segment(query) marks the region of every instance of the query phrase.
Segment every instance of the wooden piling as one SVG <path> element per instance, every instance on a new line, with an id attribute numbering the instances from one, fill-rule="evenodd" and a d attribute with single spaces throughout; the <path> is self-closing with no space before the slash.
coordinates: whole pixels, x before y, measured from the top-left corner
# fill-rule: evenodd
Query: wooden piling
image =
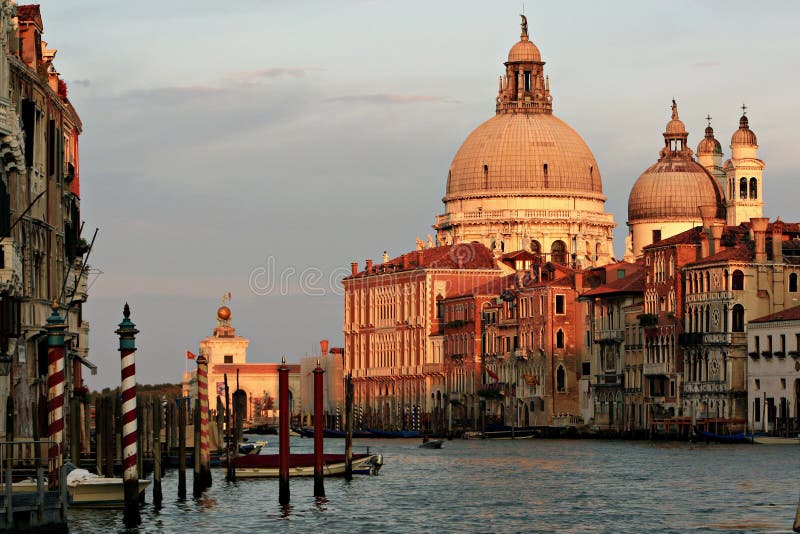
<path id="1" fill-rule="evenodd" d="M 313 371 L 314 391 L 314 497 L 325 497 L 323 469 L 324 459 L 323 440 L 324 434 L 323 409 L 323 370 L 320 365 L 320 361 L 318 358 L 316 367 Z"/>
<path id="2" fill-rule="evenodd" d="M 153 408 L 152 431 L 153 469 L 153 506 L 160 509 L 162 502 L 162 487 L 161 483 L 162 469 L 161 435 L 162 407 L 160 401 L 156 400 L 156 404 Z"/>
<path id="3" fill-rule="evenodd" d="M 105 400 L 105 414 L 104 421 L 106 429 L 104 443 L 104 460 L 106 464 L 104 470 L 104 476 L 109 478 L 114 477 L 114 468 L 115 458 L 114 449 L 116 429 L 116 422 L 115 411 L 117 407 L 117 403 L 118 399 L 117 395 L 112 393 L 113 397 L 107 397 Z"/>
<path id="4" fill-rule="evenodd" d="M 193 494 L 196 498 L 201 496 L 205 488 L 201 466 L 201 437 L 200 433 L 201 431 L 200 414 L 201 410 L 200 403 L 200 399 L 196 398 L 194 403 L 193 412 L 193 458 Z"/>
<path id="5" fill-rule="evenodd" d="M 70 427 L 70 455 L 72 463 L 77 467 L 80 467 L 81 449 L 81 423 L 79 415 L 80 405 L 80 399 L 73 397 L 70 401 L 69 417 Z"/>
<path id="6" fill-rule="evenodd" d="M 95 397 L 95 450 L 96 472 L 99 476 L 103 473 L 102 452 L 102 440 L 103 438 L 101 434 L 105 432 L 102 428 L 101 417 L 101 406 L 103 399 L 99 395 Z"/>
<path id="7" fill-rule="evenodd" d="M 186 498 L 186 419 L 186 402 L 184 398 L 179 398 L 178 415 L 178 496 L 181 500 Z"/>
<path id="8" fill-rule="evenodd" d="M 289 437 L 289 369 L 286 365 L 285 356 L 282 360 L 282 365 L 278 368 L 279 380 L 279 504 L 283 506 L 288 505 L 290 500 L 289 479 L 290 446 Z"/>
<path id="9" fill-rule="evenodd" d="M 227 469 L 226 478 L 230 481 L 235 481 L 235 469 L 232 464 L 231 449 L 234 445 L 231 441 L 231 428 L 230 397 L 227 376 L 226 372 L 224 375 L 225 399 L 225 431 L 226 453 L 226 461 Z M 236 448 L 238 449 L 238 444 L 236 444 Z"/>
<path id="10" fill-rule="evenodd" d="M 797 533 L 800 533 L 800 500 L 798 500 L 798 502 L 795 516 L 793 524 L 793 531 Z"/>
<path id="11" fill-rule="evenodd" d="M 345 480 L 352 480 L 352 443 L 353 421 L 353 404 L 354 394 L 351 374 L 348 373 L 345 384 L 345 428 L 346 432 L 345 443 Z"/>

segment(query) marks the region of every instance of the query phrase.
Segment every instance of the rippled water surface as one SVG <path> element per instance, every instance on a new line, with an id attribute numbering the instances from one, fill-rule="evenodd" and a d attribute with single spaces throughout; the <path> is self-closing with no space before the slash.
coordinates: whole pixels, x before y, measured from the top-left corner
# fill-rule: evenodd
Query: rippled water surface
<path id="1" fill-rule="evenodd" d="M 415 532 L 425 530 L 448 532 L 790 532 L 800 491 L 800 449 L 792 446 L 740 445 L 693 445 L 686 443 L 596 441 L 588 440 L 447 441 L 441 450 L 419 449 L 419 440 L 355 440 L 356 445 L 367 445 L 383 454 L 386 462 L 378 477 L 356 476 L 351 483 L 334 477 L 325 480 L 326 499 L 317 501 L 313 496 L 313 479 L 291 479 L 291 505 L 285 510 L 278 504 L 278 479 L 244 480 L 227 484 L 223 469 L 213 469 L 214 484 L 199 500 L 191 497 L 192 474 L 187 472 L 188 499 L 177 500 L 177 472 L 171 469 L 163 479 L 164 502 L 160 511 L 153 508 L 149 489 L 139 532 Z M 123 531 L 121 510 L 69 510 L 71 532 Z M 312 441 L 293 438 L 292 452 L 311 451 Z M 344 440 L 326 440 L 326 451 L 343 452 Z M 269 435 L 271 449 L 277 453 L 277 438 Z"/>

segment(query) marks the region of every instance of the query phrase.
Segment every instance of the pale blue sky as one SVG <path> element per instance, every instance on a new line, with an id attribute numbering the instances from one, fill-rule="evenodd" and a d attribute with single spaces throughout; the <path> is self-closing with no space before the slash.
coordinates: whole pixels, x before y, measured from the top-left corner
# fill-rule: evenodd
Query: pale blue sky
<path id="1" fill-rule="evenodd" d="M 509 48 L 518 40 L 521 2 L 460 1 L 348 2 L 170 0 L 130 2 L 91 0 L 41 0 L 46 42 L 59 51 L 55 61 L 86 128 L 81 138 L 82 207 L 87 229 L 101 229 L 90 263 L 103 271 L 92 286 L 84 317 L 91 321 L 91 357 L 100 364 L 100 374 L 89 381 L 95 388 L 118 383 L 119 372 L 114 331 L 126 299 L 140 328 L 138 369 L 140 382 L 177 381 L 184 366 L 183 353 L 212 331 L 219 295 L 232 290 L 233 323 L 251 342 L 250 361 L 297 360 L 325 336 L 341 344 L 341 300 L 327 283 L 352 262 L 410 251 L 441 211 L 447 170 L 455 151 L 473 128 L 492 116 L 498 77 Z M 582 134 L 600 164 L 608 210 L 616 217 L 615 250 L 622 252 L 629 190 L 640 173 L 656 160 L 674 96 L 694 147 L 701 138 L 708 112 L 726 153 L 744 101 L 765 162 L 766 215 L 796 222 L 794 154 L 799 143 L 800 110 L 796 103 L 800 41 L 796 26 L 800 9 L 794 2 L 526 2 L 531 37 L 541 50 L 554 98 L 554 112 Z M 284 272 L 288 290 L 263 288 L 266 271 Z"/>

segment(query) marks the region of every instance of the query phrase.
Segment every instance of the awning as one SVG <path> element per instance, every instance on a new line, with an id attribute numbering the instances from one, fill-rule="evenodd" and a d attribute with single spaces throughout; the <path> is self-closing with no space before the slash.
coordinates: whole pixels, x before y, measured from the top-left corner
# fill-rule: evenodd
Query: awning
<path id="1" fill-rule="evenodd" d="M 92 375 L 97 375 L 97 366 L 85 358 L 82 357 L 76 353 L 70 352 L 69 354 L 70 358 L 78 360 L 81 364 L 90 369 Z"/>

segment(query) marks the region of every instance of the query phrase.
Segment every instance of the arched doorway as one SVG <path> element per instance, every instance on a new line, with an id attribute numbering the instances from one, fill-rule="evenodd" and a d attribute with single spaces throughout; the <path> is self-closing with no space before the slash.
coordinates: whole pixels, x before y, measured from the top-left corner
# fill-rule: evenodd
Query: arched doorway
<path id="1" fill-rule="evenodd" d="M 560 240 L 556 240 L 551 246 L 551 262 L 559 264 L 567 264 L 567 249 L 565 243 Z"/>

